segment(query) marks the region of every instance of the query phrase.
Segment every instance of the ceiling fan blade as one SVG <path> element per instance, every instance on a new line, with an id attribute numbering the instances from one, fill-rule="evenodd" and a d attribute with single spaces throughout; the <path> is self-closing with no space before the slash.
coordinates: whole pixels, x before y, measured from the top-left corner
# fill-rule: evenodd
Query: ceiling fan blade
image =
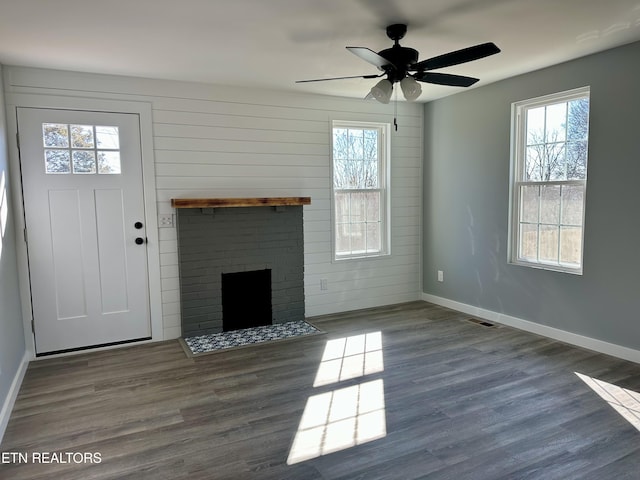
<path id="1" fill-rule="evenodd" d="M 429 83 L 441 85 L 463 87 L 469 87 L 480 80 L 476 78 L 457 75 L 441 73 L 423 72 L 415 75 L 415 79 L 419 81 Z"/>
<path id="2" fill-rule="evenodd" d="M 337 77 L 325 78 L 315 79 L 303 80 L 295 81 L 295 83 L 305 83 L 316 82 L 336 80 L 351 79 L 357 78 L 366 79 L 378 78 L 385 74 L 383 73 L 379 75 L 371 74 L 373 75 L 365 75 L 349 76 Z"/>
<path id="3" fill-rule="evenodd" d="M 394 67 L 394 65 L 386 59 L 374 51 L 368 48 L 364 47 L 353 47 L 347 46 L 346 49 L 357 56 L 371 64 L 377 67 L 381 70 L 389 66 Z"/>
<path id="4" fill-rule="evenodd" d="M 437 69 L 447 67 L 480 59 L 500 52 L 500 50 L 494 43 L 488 42 L 448 53 L 421 61 L 412 66 L 411 70 L 421 71 Z"/>

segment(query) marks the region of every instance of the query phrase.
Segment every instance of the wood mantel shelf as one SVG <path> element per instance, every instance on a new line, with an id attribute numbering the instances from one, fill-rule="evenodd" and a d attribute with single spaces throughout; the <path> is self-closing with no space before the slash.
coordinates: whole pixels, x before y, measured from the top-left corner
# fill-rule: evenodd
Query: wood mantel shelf
<path id="1" fill-rule="evenodd" d="M 268 197 L 266 198 L 199 198 L 171 199 L 171 206 L 174 208 L 215 208 L 238 207 L 275 206 L 284 206 L 307 205 L 311 204 L 311 197 Z"/>

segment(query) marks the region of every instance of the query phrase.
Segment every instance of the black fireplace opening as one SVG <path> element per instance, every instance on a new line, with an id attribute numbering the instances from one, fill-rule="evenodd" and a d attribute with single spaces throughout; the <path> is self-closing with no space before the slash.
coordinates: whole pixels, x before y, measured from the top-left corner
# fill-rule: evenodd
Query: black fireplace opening
<path id="1" fill-rule="evenodd" d="M 222 274 L 222 289 L 223 331 L 229 331 L 267 325 L 272 325 L 271 278 L 271 269 Z"/>

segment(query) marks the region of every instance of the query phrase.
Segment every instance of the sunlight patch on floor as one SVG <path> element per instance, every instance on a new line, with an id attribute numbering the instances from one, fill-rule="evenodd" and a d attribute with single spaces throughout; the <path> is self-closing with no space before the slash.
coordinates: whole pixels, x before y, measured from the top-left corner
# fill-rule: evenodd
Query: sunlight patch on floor
<path id="1" fill-rule="evenodd" d="M 378 439 L 387 436 L 384 391 L 384 383 L 382 379 L 375 379 L 347 387 L 324 391 L 308 398 L 306 405 L 286 463 L 291 465 Z M 331 340 L 327 342 L 314 383 L 314 387 L 322 387 L 384 371 L 381 332 L 376 332 Z"/>
<path id="2" fill-rule="evenodd" d="M 634 427 L 640 431 L 640 393 L 627 389 L 618 386 L 577 372 L 573 372 L 583 381 L 596 393 L 603 399 Z"/>
<path id="3" fill-rule="evenodd" d="M 383 380 L 379 379 L 357 385 L 331 391 L 309 397 L 287 461 L 289 465 L 297 463 L 378 439 L 386 436 L 386 427 Z"/>
<path id="4" fill-rule="evenodd" d="M 327 342 L 324 352 L 314 383 L 314 387 L 326 385 L 383 371 L 384 367 L 382 349 L 381 331 L 366 334 L 331 340 Z"/>

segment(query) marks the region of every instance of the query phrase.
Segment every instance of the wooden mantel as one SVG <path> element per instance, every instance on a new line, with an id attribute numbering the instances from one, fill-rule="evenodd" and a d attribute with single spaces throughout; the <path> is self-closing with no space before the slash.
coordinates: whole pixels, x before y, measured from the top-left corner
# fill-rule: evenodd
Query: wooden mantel
<path id="1" fill-rule="evenodd" d="M 171 206 L 174 208 L 215 208 L 238 207 L 275 206 L 283 206 L 306 205 L 311 204 L 311 197 L 268 197 L 266 198 L 190 198 L 171 199 Z"/>

